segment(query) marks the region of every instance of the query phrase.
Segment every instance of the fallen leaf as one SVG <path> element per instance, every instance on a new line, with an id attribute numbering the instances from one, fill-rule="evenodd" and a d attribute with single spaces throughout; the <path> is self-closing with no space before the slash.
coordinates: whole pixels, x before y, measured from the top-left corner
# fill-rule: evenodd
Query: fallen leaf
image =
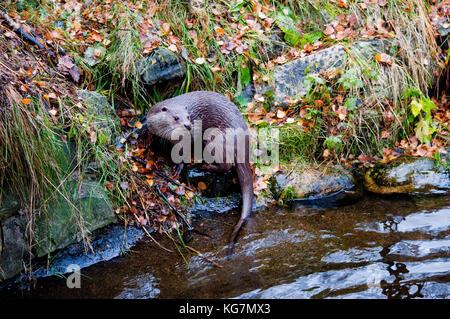
<path id="1" fill-rule="evenodd" d="M 219 36 L 223 36 L 225 34 L 225 30 L 221 28 L 217 28 L 216 31 L 217 35 Z"/>
<path id="2" fill-rule="evenodd" d="M 285 117 L 286 116 L 286 112 L 282 111 L 283 110 L 278 110 L 277 113 L 277 118 L 281 119 Z"/>
<path id="3" fill-rule="evenodd" d="M 375 58 L 378 62 L 383 63 L 390 65 L 392 65 L 393 62 L 393 58 L 389 55 L 385 53 L 379 53 L 377 54 L 376 54 Z"/>
<path id="4" fill-rule="evenodd" d="M 198 186 L 198 188 L 202 191 L 206 190 L 207 189 L 207 185 L 203 182 L 200 181 L 197 186 Z"/>

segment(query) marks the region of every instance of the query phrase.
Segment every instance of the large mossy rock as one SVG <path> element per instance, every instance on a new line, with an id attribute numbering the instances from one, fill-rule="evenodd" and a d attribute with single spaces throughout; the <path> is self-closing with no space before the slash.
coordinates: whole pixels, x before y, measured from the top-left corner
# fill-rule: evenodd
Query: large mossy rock
<path id="1" fill-rule="evenodd" d="M 139 62 L 138 67 L 141 75 L 141 79 L 143 83 L 150 86 L 184 78 L 186 71 L 186 65 L 182 58 L 165 48 L 159 47 L 148 56 L 144 58 Z"/>
<path id="2" fill-rule="evenodd" d="M 23 256 L 27 256 L 26 244 L 24 236 L 25 230 L 25 224 L 24 217 L 17 212 L 20 207 L 18 201 L 13 201 L 5 200 L 5 201 L 0 208 L 0 218 L 4 242 L 0 240 L 0 282 L 16 275 L 22 271 L 23 267 Z"/>
<path id="3" fill-rule="evenodd" d="M 273 79 L 273 85 L 272 89 L 274 96 L 274 102 L 283 105 L 285 98 L 302 97 L 308 93 L 304 83 L 306 77 L 308 73 L 316 73 L 322 70 L 327 70 L 331 68 L 339 68 L 343 66 L 347 56 L 346 50 L 343 45 L 339 44 L 316 52 L 312 54 L 277 67 L 274 72 Z M 352 48 L 357 49 L 359 53 L 366 58 L 374 57 L 376 53 L 385 51 L 386 42 L 382 40 L 374 40 L 370 41 L 360 41 L 353 44 Z M 264 91 L 269 90 L 265 86 Z"/>
<path id="4" fill-rule="evenodd" d="M 355 180 L 351 172 L 340 166 L 327 167 L 309 168 L 303 171 L 298 171 L 294 170 L 289 173 L 277 172 L 270 180 L 270 191 L 275 200 L 280 200 L 284 202 L 297 201 L 320 203 L 321 200 L 324 205 L 333 204 L 341 204 L 353 201 L 361 197 L 362 193 Z"/>
<path id="5" fill-rule="evenodd" d="M 109 103 L 107 97 L 95 91 L 79 90 L 76 92 L 80 98 L 85 102 L 84 105 L 88 106 L 86 114 L 86 123 L 93 126 L 95 129 L 97 134 L 96 138 L 100 144 L 109 143 L 115 139 L 117 130 L 119 126 L 119 119 L 113 106 Z"/>
<path id="6" fill-rule="evenodd" d="M 63 248 L 82 239 L 82 235 L 80 231 L 83 230 L 88 234 L 94 230 L 98 229 L 116 221 L 116 217 L 113 209 L 102 186 L 98 182 L 86 181 L 81 183 L 80 187 L 74 182 L 71 183 L 69 193 L 73 195 L 69 198 L 77 209 L 74 208 L 67 200 L 60 196 L 47 204 L 47 212 L 39 215 L 36 219 L 36 227 L 34 237 L 34 243 L 33 251 L 38 258 L 59 249 Z"/>
<path id="7" fill-rule="evenodd" d="M 371 192 L 381 194 L 448 194 L 450 189 L 450 178 L 449 171 L 442 168 L 437 168 L 434 160 L 429 158 L 414 157 L 410 156 L 406 156 L 397 159 L 387 164 L 380 163 L 369 169 L 365 174 L 364 183 L 366 189 Z"/>

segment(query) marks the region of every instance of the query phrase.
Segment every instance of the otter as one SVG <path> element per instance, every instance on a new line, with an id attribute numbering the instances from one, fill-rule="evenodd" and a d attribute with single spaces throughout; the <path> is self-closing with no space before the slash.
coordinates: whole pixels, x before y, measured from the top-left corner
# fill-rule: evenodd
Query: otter
<path id="1" fill-rule="evenodd" d="M 220 162 L 213 162 L 201 165 L 203 169 L 215 171 L 227 171 L 235 167 L 238 176 L 242 197 L 242 208 L 240 218 L 232 232 L 228 247 L 228 257 L 232 255 L 237 235 L 251 213 L 253 202 L 253 176 L 249 160 L 249 129 L 236 105 L 223 95 L 210 91 L 194 91 L 165 100 L 156 104 L 151 108 L 146 117 L 149 131 L 153 134 L 169 141 L 174 144 L 180 140 L 172 140 L 172 134 L 176 129 L 189 130 L 192 138 L 198 133 L 195 123 L 201 123 L 201 136 L 209 129 L 215 129 L 215 136 L 206 140 L 205 146 L 215 150 L 219 146 L 223 147 L 222 158 L 218 152 L 216 158 L 221 158 Z M 239 132 L 231 140 L 226 138 L 226 131 Z M 181 162 L 177 167 L 175 174 L 179 174 L 184 166 Z M 244 145 L 239 144 L 238 139 L 244 137 Z"/>

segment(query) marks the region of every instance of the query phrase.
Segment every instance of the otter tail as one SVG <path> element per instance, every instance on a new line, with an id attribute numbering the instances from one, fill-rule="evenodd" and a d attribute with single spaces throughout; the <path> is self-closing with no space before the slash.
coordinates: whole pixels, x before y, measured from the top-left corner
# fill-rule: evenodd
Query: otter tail
<path id="1" fill-rule="evenodd" d="M 245 163 L 240 163 L 236 165 L 236 169 L 240 184 L 241 188 L 242 200 L 242 205 L 241 216 L 232 233 L 231 236 L 228 247 L 228 259 L 232 256 L 236 240 L 240 230 L 247 220 L 251 213 L 253 202 L 253 179 L 252 172 L 249 162 Z"/>

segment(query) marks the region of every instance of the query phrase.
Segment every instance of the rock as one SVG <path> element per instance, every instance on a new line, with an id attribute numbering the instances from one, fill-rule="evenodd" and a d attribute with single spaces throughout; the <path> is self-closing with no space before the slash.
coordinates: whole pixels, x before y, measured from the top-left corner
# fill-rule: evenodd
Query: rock
<path id="1" fill-rule="evenodd" d="M 273 197 L 277 200 L 282 200 L 283 202 L 298 201 L 316 203 L 331 204 L 335 205 L 342 204 L 355 200 L 361 197 L 362 193 L 360 189 L 356 184 L 355 180 L 352 173 L 340 166 L 332 166 L 334 167 L 316 168 L 310 168 L 301 172 L 295 170 L 289 173 L 279 172 L 270 178 L 270 190 Z"/>
<path id="2" fill-rule="evenodd" d="M 444 17 L 441 17 L 439 22 L 435 26 L 438 32 L 441 37 L 447 37 L 450 32 L 450 20 L 448 16 L 448 15 Z"/>
<path id="3" fill-rule="evenodd" d="M 290 47 L 284 42 L 283 38 L 283 34 L 282 30 L 276 27 L 272 30 L 268 36 L 268 42 L 264 44 L 263 51 L 264 52 L 263 56 L 267 57 L 267 61 L 275 58 L 283 53 L 284 49 L 288 49 Z"/>
<path id="4" fill-rule="evenodd" d="M 437 168 L 434 159 L 408 156 L 404 156 L 394 160 L 388 164 L 380 163 L 369 169 L 366 173 L 364 179 L 364 186 L 371 192 L 381 194 L 448 194 L 450 189 L 450 177 L 449 172 L 442 168 Z"/>
<path id="5" fill-rule="evenodd" d="M 94 65 L 99 63 L 101 59 L 105 56 L 106 52 L 105 48 L 99 45 L 98 45 L 94 47 L 88 47 L 84 52 L 84 62 L 90 66 L 94 66 Z"/>
<path id="6" fill-rule="evenodd" d="M 193 185 L 197 187 L 200 182 L 202 182 L 207 186 L 202 192 L 202 196 L 209 198 L 223 197 L 228 195 L 234 192 L 240 193 L 239 181 L 235 170 L 228 171 L 228 172 L 219 173 L 203 170 L 195 167 L 193 168 L 188 168 L 185 175 L 182 179 L 189 185 Z"/>
<path id="7" fill-rule="evenodd" d="M 283 102 L 286 97 L 302 97 L 306 95 L 307 91 L 304 82 L 307 73 L 314 73 L 332 68 L 338 68 L 342 66 L 346 58 L 346 51 L 343 45 L 339 44 L 319 51 L 310 55 L 279 66 L 275 69 L 273 77 L 274 81 L 274 99 L 277 104 L 283 105 Z M 385 42 L 382 40 L 374 40 L 370 41 L 360 41 L 353 44 L 355 48 L 359 49 L 362 55 L 369 57 L 373 56 L 378 52 L 384 50 Z"/>
<path id="8" fill-rule="evenodd" d="M 1 224 L 4 236 L 4 243 L 0 242 L 1 251 L 0 260 L 0 282 L 13 277 L 18 274 L 23 270 L 23 257 L 28 256 L 28 252 L 24 236 L 25 230 L 24 216 L 16 215 L 2 220 Z"/>
<path id="9" fill-rule="evenodd" d="M 182 58 L 167 49 L 159 46 L 157 49 L 153 51 L 150 55 L 142 59 L 138 64 L 138 69 L 140 70 L 141 78 L 144 84 L 149 85 L 161 84 L 170 81 L 182 78 L 184 78 L 186 71 L 186 65 Z"/>
<path id="10" fill-rule="evenodd" d="M 241 201 L 239 194 L 234 194 L 234 196 L 214 198 L 210 198 L 206 199 L 201 203 L 197 203 L 193 205 L 190 209 L 190 213 L 196 216 L 205 216 L 212 213 L 217 213 L 222 214 L 229 211 L 233 209 L 237 209 L 240 205 Z"/>
<path id="11" fill-rule="evenodd" d="M 77 92 L 80 98 L 82 98 L 88 107 L 86 114 L 87 118 L 87 123 L 92 124 L 96 130 L 96 139 L 98 144 L 109 143 L 115 139 L 119 120 L 113 106 L 110 104 L 105 96 L 99 93 L 94 91 L 78 90 Z"/>
<path id="12" fill-rule="evenodd" d="M 71 188 L 73 194 L 70 198 L 75 206 L 80 210 L 82 216 L 63 198 L 59 196 L 47 204 L 47 214 L 41 213 L 36 219 L 36 224 L 34 238 L 35 243 L 33 250 L 36 256 L 40 257 L 54 251 L 65 247 L 82 239 L 82 235 L 80 232 L 80 224 L 88 233 L 94 230 L 105 226 L 116 221 L 116 217 L 112 207 L 102 186 L 98 182 L 88 181 L 90 182 L 83 181 L 79 193 L 77 183 L 73 181 L 66 186 Z"/>
<path id="13" fill-rule="evenodd" d="M 51 260 L 48 270 L 46 262 L 33 273 L 33 278 L 43 277 L 67 273 L 68 266 L 72 264 L 76 264 L 82 269 L 97 263 L 110 260 L 124 253 L 134 246 L 135 243 L 141 238 L 144 233 L 142 229 L 134 226 L 125 227 L 121 225 L 113 224 L 93 232 L 92 249 L 86 253 L 82 242 L 73 244 L 61 250 L 55 258 Z"/>

